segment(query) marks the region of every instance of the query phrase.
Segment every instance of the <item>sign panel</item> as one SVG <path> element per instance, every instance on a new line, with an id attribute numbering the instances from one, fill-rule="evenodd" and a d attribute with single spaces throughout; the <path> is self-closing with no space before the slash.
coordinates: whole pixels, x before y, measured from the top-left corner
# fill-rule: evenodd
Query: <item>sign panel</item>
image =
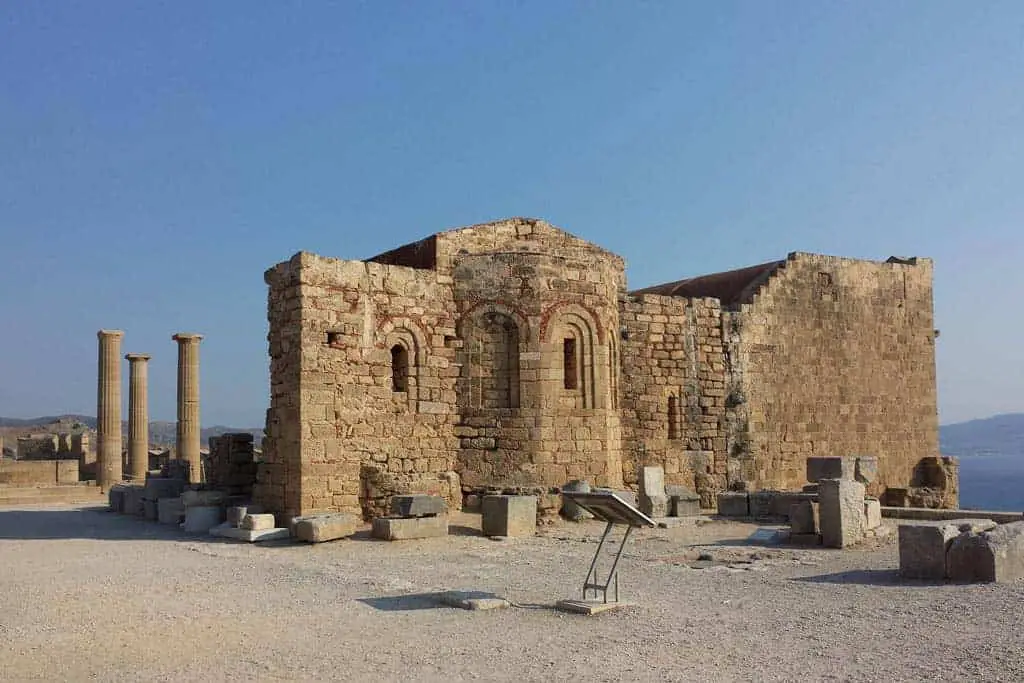
<path id="1" fill-rule="evenodd" d="M 562 492 L 562 495 L 592 514 L 596 518 L 609 523 L 627 525 L 633 527 L 654 527 L 658 525 L 639 510 L 613 493 L 599 492 L 584 493 L 580 492 Z"/>

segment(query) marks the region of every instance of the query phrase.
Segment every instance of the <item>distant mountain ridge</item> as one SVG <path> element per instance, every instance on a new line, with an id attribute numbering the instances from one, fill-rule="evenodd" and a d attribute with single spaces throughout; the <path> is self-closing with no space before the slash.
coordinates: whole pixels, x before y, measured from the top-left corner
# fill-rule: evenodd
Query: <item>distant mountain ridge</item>
<path id="1" fill-rule="evenodd" d="M 21 430 L 38 432 L 56 423 L 62 422 L 69 425 L 78 422 L 92 429 L 96 428 L 97 419 L 93 416 L 70 414 L 47 416 L 35 418 L 12 418 L 0 417 L 0 428 L 10 436 L 16 436 Z M 257 448 L 262 443 L 263 427 L 251 427 L 239 428 L 220 425 L 215 425 L 201 429 L 201 442 L 203 447 L 207 446 L 209 438 L 227 433 L 252 433 Z M 170 446 L 176 442 L 176 422 L 154 421 L 149 424 L 149 432 L 150 443 Z M 124 435 L 127 435 L 127 422 L 123 422 Z"/>
<path id="2" fill-rule="evenodd" d="M 1012 455 L 1024 458 L 1024 412 L 1000 415 L 942 426 L 940 428 L 940 450 L 943 455 L 960 456 L 985 455 Z"/>

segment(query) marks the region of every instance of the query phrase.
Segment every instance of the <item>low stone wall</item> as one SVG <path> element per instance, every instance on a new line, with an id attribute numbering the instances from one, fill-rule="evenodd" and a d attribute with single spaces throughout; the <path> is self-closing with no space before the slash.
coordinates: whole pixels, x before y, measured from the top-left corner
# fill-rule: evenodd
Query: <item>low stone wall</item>
<path id="1" fill-rule="evenodd" d="M 1008 512 L 972 510 L 896 507 L 882 506 L 882 517 L 897 519 L 931 521 L 953 520 L 969 518 L 978 518 L 989 519 L 999 524 L 1005 524 L 1024 520 L 1024 512 Z"/>
<path id="2" fill-rule="evenodd" d="M 58 460 L 41 460 L 6 462 L 0 463 L 0 484 L 8 484 L 46 486 L 66 484 L 73 484 L 79 482 L 79 463 L 75 460 L 62 459 Z"/>

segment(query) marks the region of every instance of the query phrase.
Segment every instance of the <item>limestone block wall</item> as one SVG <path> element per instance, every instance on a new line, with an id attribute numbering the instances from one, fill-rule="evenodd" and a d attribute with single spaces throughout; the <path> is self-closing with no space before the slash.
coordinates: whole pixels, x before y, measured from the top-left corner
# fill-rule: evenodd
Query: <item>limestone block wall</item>
<path id="1" fill-rule="evenodd" d="M 890 486 L 906 486 L 922 458 L 937 455 L 938 443 L 931 260 L 925 259 L 881 263 L 794 252 L 749 302 L 740 306 L 725 323 L 729 369 L 740 388 L 731 450 L 738 476 L 758 488 L 793 488 L 805 483 L 805 459 L 811 455 L 877 455 L 881 476 L 872 488 L 876 494 Z"/>
<path id="2" fill-rule="evenodd" d="M 231 495 L 251 496 L 257 473 L 257 464 L 255 459 L 252 433 L 226 433 L 209 439 L 209 454 L 206 459 L 205 466 L 206 483 L 210 488 L 223 491 Z"/>
<path id="3" fill-rule="evenodd" d="M 37 459 L 24 461 L 0 461 L 0 484 L 8 484 L 32 486 L 49 486 L 78 483 L 79 478 L 78 461 L 66 459 L 53 459 L 47 460 Z"/>
<path id="4" fill-rule="evenodd" d="M 465 488 L 523 486 L 553 487 L 579 477 L 603 485 L 621 485 L 621 434 L 617 409 L 618 361 L 615 335 L 619 325 L 618 299 L 624 290 L 624 263 L 620 258 L 540 221 L 516 219 L 437 235 L 437 268 L 451 268 L 458 317 L 457 332 L 459 339 L 458 423 L 454 427 L 460 443 L 457 468 Z"/>
<path id="5" fill-rule="evenodd" d="M 288 515 L 334 510 L 373 512 L 373 501 L 379 498 L 367 486 L 414 490 L 422 479 L 433 481 L 452 468 L 457 443 L 452 428 L 455 411 L 455 337 L 451 285 L 431 271 L 359 261 L 344 261 L 303 253 L 268 271 L 271 369 L 271 406 L 268 412 L 263 464 L 253 495 L 273 510 Z"/>
<path id="6" fill-rule="evenodd" d="M 711 298 L 687 298 L 645 294 L 625 299 L 622 305 L 622 371 L 621 375 L 624 448 L 623 470 L 626 484 L 636 485 L 639 466 L 662 465 L 668 483 L 685 485 L 700 493 L 708 505 L 716 492 L 727 487 L 726 428 L 727 379 L 722 336 L 722 315 L 719 300 Z"/>

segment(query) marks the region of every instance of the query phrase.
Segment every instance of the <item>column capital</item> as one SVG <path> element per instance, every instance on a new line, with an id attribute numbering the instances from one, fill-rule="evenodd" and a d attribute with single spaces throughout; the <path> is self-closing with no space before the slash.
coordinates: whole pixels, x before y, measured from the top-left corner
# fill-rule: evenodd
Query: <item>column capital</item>
<path id="1" fill-rule="evenodd" d="M 151 359 L 151 356 L 147 354 L 130 353 L 125 355 L 125 359 L 133 362 L 138 361 L 147 361 Z"/>
<path id="2" fill-rule="evenodd" d="M 181 332 L 183 333 L 178 333 L 172 336 L 172 340 L 173 340 L 179 343 L 187 343 L 198 342 L 203 339 L 203 335 L 195 333 L 191 333 Z"/>
<path id="3" fill-rule="evenodd" d="M 120 330 L 112 330 L 102 329 L 98 331 L 97 335 L 99 338 L 108 337 L 124 337 L 124 332 Z"/>

